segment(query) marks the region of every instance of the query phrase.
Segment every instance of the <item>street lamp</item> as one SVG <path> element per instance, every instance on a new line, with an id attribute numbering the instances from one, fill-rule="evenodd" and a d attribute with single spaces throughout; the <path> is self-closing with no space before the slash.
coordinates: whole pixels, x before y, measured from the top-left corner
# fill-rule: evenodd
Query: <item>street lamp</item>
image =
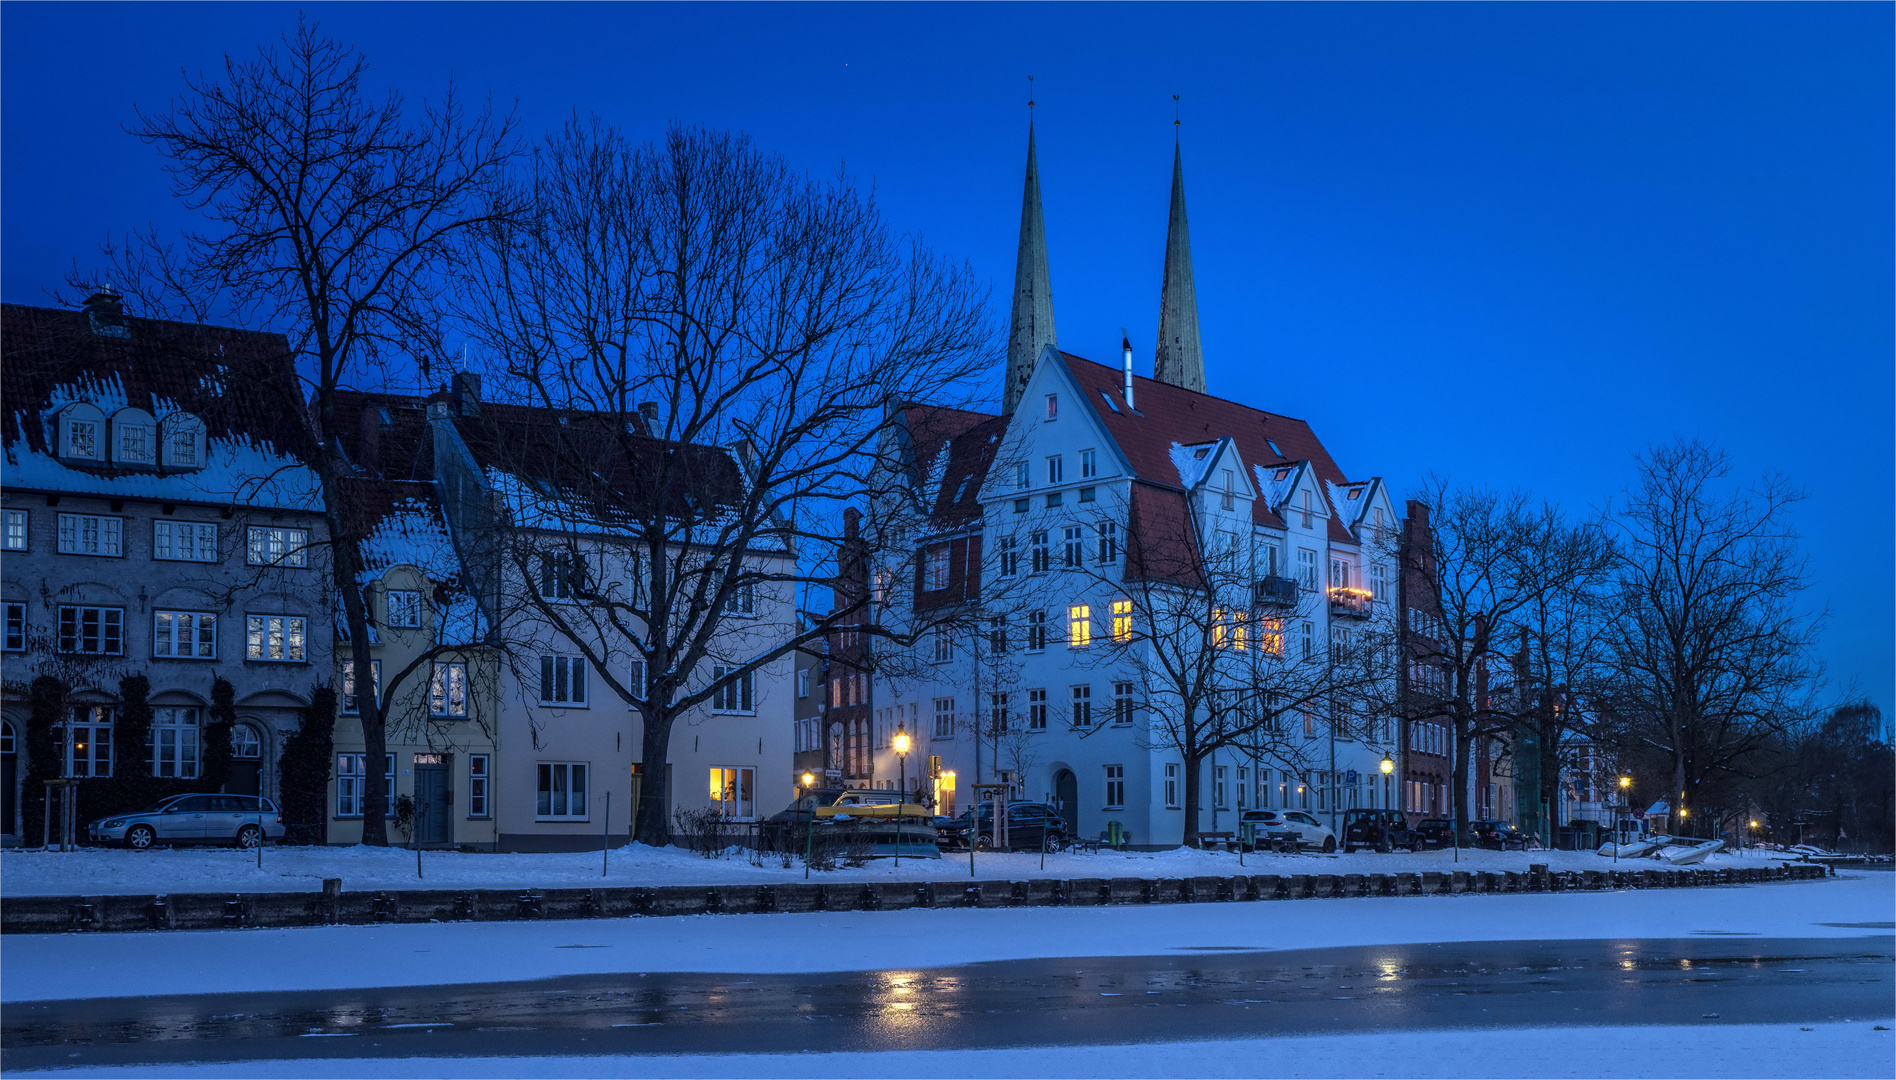
<path id="1" fill-rule="evenodd" d="M 1393 760 L 1386 754 L 1380 761 L 1379 766 L 1381 773 L 1386 776 L 1392 774 L 1395 766 Z"/>
<path id="2" fill-rule="evenodd" d="M 806 852 L 805 856 L 806 872 L 806 880 L 810 874 L 810 866 L 813 856 L 813 830 L 815 805 L 813 799 L 809 810 L 809 817 L 806 821 Z M 815 778 L 812 772 L 806 770 L 800 778 L 802 782 L 804 795 L 808 796 L 814 786 Z"/>
<path id="3" fill-rule="evenodd" d="M 902 840 L 902 821 L 907 792 L 906 787 L 906 757 L 912 741 L 900 723 L 891 744 L 898 758 L 900 770 L 899 793 L 897 816 L 896 844 L 894 865 L 899 867 L 900 847 Z"/>

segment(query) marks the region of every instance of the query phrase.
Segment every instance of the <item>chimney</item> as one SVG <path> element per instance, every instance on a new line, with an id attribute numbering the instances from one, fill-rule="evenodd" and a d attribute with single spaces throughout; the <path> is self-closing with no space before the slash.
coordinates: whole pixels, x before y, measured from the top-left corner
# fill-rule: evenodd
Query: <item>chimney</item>
<path id="1" fill-rule="evenodd" d="M 465 372 L 456 372 L 452 378 L 452 393 L 456 408 L 460 415 L 469 416 L 479 416 L 481 401 L 481 375 Z"/>
<path id="2" fill-rule="evenodd" d="M 1123 396 L 1129 411 L 1134 409 L 1133 370 L 1133 353 L 1129 340 L 1129 336 L 1125 336 L 1122 327 Z"/>
<path id="3" fill-rule="evenodd" d="M 363 408 L 359 415 L 359 434 L 358 463 L 365 476 L 376 477 L 380 475 L 379 452 L 379 441 L 381 422 L 379 407 L 370 405 Z"/>
<path id="4" fill-rule="evenodd" d="M 860 523 L 861 512 L 852 506 L 844 510 L 844 540 L 853 541 L 858 539 L 860 534 Z"/>
<path id="5" fill-rule="evenodd" d="M 87 315 L 92 331 L 100 336 L 129 337 L 129 323 L 124 313 L 123 298 L 109 283 L 83 301 L 82 309 Z"/>
<path id="6" fill-rule="evenodd" d="M 651 401 L 638 402 L 636 408 L 646 435 L 653 437 L 657 437 L 660 431 L 658 403 Z"/>

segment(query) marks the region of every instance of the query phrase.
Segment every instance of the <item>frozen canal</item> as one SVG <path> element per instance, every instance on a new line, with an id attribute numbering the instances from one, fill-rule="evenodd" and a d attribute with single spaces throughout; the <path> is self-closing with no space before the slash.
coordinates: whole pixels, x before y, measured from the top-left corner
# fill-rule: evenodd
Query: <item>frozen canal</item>
<path id="1" fill-rule="evenodd" d="M 1867 927 L 1862 937 L 1778 938 L 1716 936 L 1637 940 L 1520 941 L 1362 946 L 1260 953 L 1203 947 L 1172 956 L 1013 960 L 963 966 L 853 973 L 723 975 L 699 973 L 593 974 L 524 982 L 384 989 L 234 993 L 15 1003 L 6 1009 L 3 1038 L 5 1071 L 196 1061 L 413 1056 L 725 1054 L 963 1050 L 1024 1045 L 1094 1045 L 1445 1029 L 1625 1025 L 1718 1026 L 1888 1020 L 1896 939 Z"/>

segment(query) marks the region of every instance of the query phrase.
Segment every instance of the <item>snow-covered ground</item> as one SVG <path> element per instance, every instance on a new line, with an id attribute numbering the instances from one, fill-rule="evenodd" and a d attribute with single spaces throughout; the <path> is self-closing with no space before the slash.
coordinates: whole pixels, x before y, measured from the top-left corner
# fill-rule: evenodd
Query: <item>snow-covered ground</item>
<path id="1" fill-rule="evenodd" d="M 1428 942 L 1717 936 L 1844 937 L 1890 933 L 1895 875 L 1846 872 L 1835 880 L 1692 889 L 1351 899 L 1084 908 L 958 909 L 360 926 L 224 931 L 9 935 L 0 1001 L 513 981 L 581 974 L 670 971 L 729 973 L 886 970 L 1029 958 L 1162 955 L 1209 950 L 1263 950 Z"/>
<path id="2" fill-rule="evenodd" d="M 959 1078 L 1228 1077 L 1236 1078 L 1397 1077 L 1436 1078 L 1512 1077 L 1535 1078 L 1791 1077 L 1886 1078 L 1892 1074 L 1892 1024 L 1732 1025 L 1454 1030 L 1131 1045 L 776 1055 L 351 1059 L 314 1059 L 52 1070 L 34 1075 L 121 1078 L 359 1077 L 370 1071 L 379 1078 L 652 1077 L 685 1078 Z"/>
<path id="3" fill-rule="evenodd" d="M 319 891 L 324 878 L 340 878 L 345 889 L 617 887 L 667 885 L 734 885 L 803 880 L 806 872 L 798 862 L 786 868 L 777 857 L 755 866 L 743 855 L 710 860 L 678 848 L 654 848 L 633 844 L 613 851 L 602 876 L 602 853 L 510 854 L 423 852 L 419 878 L 414 851 L 403 849 L 356 847 L 295 847 L 266 849 L 260 870 L 254 853 L 222 848 L 185 848 L 139 852 L 89 847 L 67 853 L 24 850 L 0 852 L 0 896 Z M 1256 855 L 1237 854 L 1179 849 L 1160 852 L 1069 853 L 1044 856 L 1036 854 L 977 854 L 974 875 L 982 880 L 1016 880 L 1033 877 L 1175 877 L 1248 873 L 1363 873 L 1450 870 L 1525 871 L 1530 864 L 1544 863 L 1556 870 L 1609 869 L 1614 862 L 1591 852 L 1463 850 L 1457 863 L 1454 852 Z M 935 859 L 873 860 L 861 867 L 814 873 L 813 880 L 837 881 L 968 879 L 969 859 L 966 853 Z M 1702 866 L 1768 865 L 1782 860 L 1780 853 L 1753 850 L 1715 855 Z M 1647 858 L 1632 865 L 1664 869 L 1666 864 Z"/>

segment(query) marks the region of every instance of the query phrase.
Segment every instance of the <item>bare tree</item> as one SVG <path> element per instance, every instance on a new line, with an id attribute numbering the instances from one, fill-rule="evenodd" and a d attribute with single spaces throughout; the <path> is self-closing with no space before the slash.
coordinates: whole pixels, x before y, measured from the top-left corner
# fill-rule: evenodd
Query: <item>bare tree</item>
<path id="1" fill-rule="evenodd" d="M 305 385 L 278 385 L 284 412 L 308 426 L 333 554 L 331 564 L 350 640 L 356 684 L 372 684 L 370 640 L 358 575 L 360 561 L 344 483 L 355 471 L 342 446 L 334 407 L 338 390 L 389 374 L 430 331 L 432 292 L 456 234 L 474 224 L 506 220 L 512 211 L 495 186 L 514 155 L 511 118 L 467 110 L 451 85 L 441 101 L 412 114 L 393 91 L 377 100 L 365 82 L 369 64 L 362 55 L 300 20 L 295 32 L 247 61 L 227 56 L 220 76 L 186 76 L 184 93 L 164 113 L 139 111 L 130 131 L 165 154 L 174 194 L 206 222 L 174 245 L 152 230 L 106 250 L 114 279 L 149 307 L 201 322 L 217 319 L 284 332 Z M 367 752 L 363 843 L 386 845 L 384 785 L 385 721 L 382 706 L 365 695 L 361 718 Z"/>
<path id="2" fill-rule="evenodd" d="M 1669 794 L 1690 829 L 1692 816 L 1714 805 L 1724 785 L 1755 773 L 1774 736 L 1817 711 L 1812 699 L 1821 675 L 1810 653 L 1823 617 L 1798 610 L 1795 599 L 1805 587 L 1804 566 L 1788 516 L 1803 494 L 1780 475 L 1767 475 L 1749 489 L 1732 481 L 1728 455 L 1701 442 L 1684 440 L 1651 448 L 1639 460 L 1638 480 L 1615 519 L 1618 529 L 1617 595 L 1608 647 L 1614 673 L 1601 689 L 1609 732 L 1632 754 L 1656 755 L 1669 780 Z"/>
<path id="3" fill-rule="evenodd" d="M 835 586 L 844 505 L 875 506 L 888 474 L 877 459 L 898 402 L 953 400 L 961 383 L 993 360 L 985 299 L 966 268 L 944 265 L 919 244 L 892 235 L 874 202 L 847 179 L 813 182 L 736 135 L 676 127 L 656 145 L 636 146 L 603 124 L 576 121 L 547 140 L 518 196 L 531 208 L 518 222 L 493 220 L 471 239 L 461 312 L 498 378 L 516 397 L 566 421 L 495 428 L 495 453 L 547 486 L 508 495 L 503 577 L 639 717 L 644 770 L 637 840 L 667 843 L 670 815 L 665 769 L 675 723 L 737 680 L 846 626 L 872 640 L 893 633 L 856 605 L 819 612 L 805 598 Z M 586 561 L 556 604 L 542 598 L 550 544 Z M 871 512 L 861 542 L 880 549 L 891 522 Z"/>
<path id="4" fill-rule="evenodd" d="M 1470 753 L 1480 740 L 1509 736 L 1545 704 L 1535 692 L 1488 693 L 1484 676 L 1490 669 L 1509 676 L 1513 661 L 1506 650 L 1515 634 L 1544 620 L 1550 647 L 1565 611 L 1581 601 L 1587 582 L 1598 577 L 1599 541 L 1592 530 L 1569 528 L 1556 506 L 1532 506 L 1526 496 L 1450 486 L 1446 480 L 1431 477 L 1417 499 L 1431 508 L 1431 526 L 1421 547 L 1403 551 L 1405 576 L 1423 590 L 1422 604 L 1440 624 L 1409 637 L 1411 655 L 1422 664 L 1441 671 L 1444 682 L 1439 691 L 1403 703 L 1405 715 L 1447 718 L 1452 732 L 1454 821 L 1458 834 L 1465 835 L 1469 814 Z"/>

